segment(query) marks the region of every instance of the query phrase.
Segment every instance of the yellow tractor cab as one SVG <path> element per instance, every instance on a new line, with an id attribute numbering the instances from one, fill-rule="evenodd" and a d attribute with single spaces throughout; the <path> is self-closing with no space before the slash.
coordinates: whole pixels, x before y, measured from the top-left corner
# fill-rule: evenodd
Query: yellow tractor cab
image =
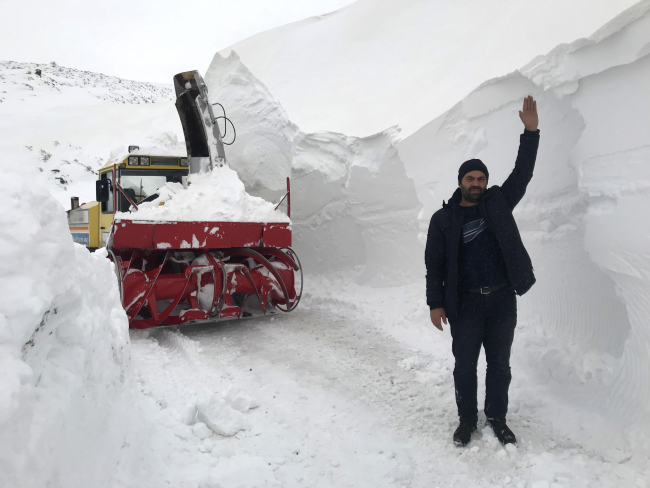
<path id="1" fill-rule="evenodd" d="M 96 201 L 80 205 L 77 197 L 71 198 L 71 209 L 67 212 L 69 227 L 74 241 L 85 246 L 92 251 L 105 246 L 108 238 L 115 212 L 127 212 L 133 203 L 138 204 L 148 199 L 154 200 L 157 190 L 169 182 L 176 182 L 186 185 L 189 171 L 188 158 L 184 155 L 175 155 L 155 156 L 156 150 L 141 150 L 136 146 L 129 146 L 128 154 L 108 162 L 100 168 L 96 188 Z"/>

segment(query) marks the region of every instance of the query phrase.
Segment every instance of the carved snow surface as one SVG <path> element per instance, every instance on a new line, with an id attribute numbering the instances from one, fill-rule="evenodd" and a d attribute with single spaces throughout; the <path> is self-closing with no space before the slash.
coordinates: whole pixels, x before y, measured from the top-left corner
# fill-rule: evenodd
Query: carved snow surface
<path id="1" fill-rule="evenodd" d="M 286 177 L 290 176 L 294 150 L 293 142 L 298 129 L 289 119 L 283 108 L 260 80 L 255 77 L 233 52 L 227 59 L 216 54 L 205 75 L 205 81 L 208 87 L 211 103 L 219 102 L 225 108 L 227 116 L 235 126 L 237 136 L 234 144 L 226 147 L 226 155 L 229 166 L 235 170 L 250 193 L 270 200 L 281 197 L 286 190 Z M 233 141 L 234 136 L 233 127 L 222 119 L 218 123 L 225 142 Z M 220 106 L 214 106 L 215 117 L 222 115 Z"/>
<path id="2" fill-rule="evenodd" d="M 227 56 L 232 49 L 282 103 L 292 121 L 306 132 L 325 130 L 359 136 L 372 135 L 398 123 L 406 137 L 448 109 L 484 81 L 513 71 L 541 53 L 546 53 L 559 44 L 588 36 L 616 15 L 635 4 L 636 0 L 552 0 L 540 2 L 525 0 L 486 0 L 475 2 L 452 0 L 402 0 L 398 2 L 386 0 L 361 0 L 330 14 L 306 19 L 257 34 L 221 51 L 219 55 Z"/>
<path id="3" fill-rule="evenodd" d="M 127 321 L 121 305 L 111 263 L 101 251 L 91 254 L 83 247 L 72 242 L 65 215 L 47 190 L 17 175 L 2 172 L 0 179 L 0 204 L 4 210 L 0 219 L 0 465 L 0 486 L 91 486 L 112 477 L 121 456 L 120 451 L 129 428 L 130 415 L 125 415 L 132 403 L 130 375 L 130 346 Z"/>
<path id="4" fill-rule="evenodd" d="M 287 176 L 291 175 L 291 197 L 294 247 L 309 272 L 329 272 L 346 269 L 361 269 L 358 281 L 379 286 L 403 283 L 423 274 L 421 263 L 422 247 L 417 238 L 417 216 L 421 206 L 415 195 L 413 182 L 407 175 L 397 152 L 399 130 L 394 127 L 364 138 L 329 132 L 304 133 L 293 124 L 280 104 L 257 77 L 246 68 L 233 51 L 226 59 L 216 53 L 205 79 L 209 87 L 211 100 L 224 100 L 237 131 L 237 142 L 228 153 L 229 164 L 240 174 L 248 192 L 261 195 L 272 195 L 278 200 L 284 191 L 277 190 Z"/>

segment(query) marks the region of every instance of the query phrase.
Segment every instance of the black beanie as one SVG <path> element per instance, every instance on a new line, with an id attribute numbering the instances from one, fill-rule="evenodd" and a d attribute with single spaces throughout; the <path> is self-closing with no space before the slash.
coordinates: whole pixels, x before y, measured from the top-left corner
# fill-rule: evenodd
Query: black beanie
<path id="1" fill-rule="evenodd" d="M 477 170 L 483 172 L 486 178 L 489 179 L 489 173 L 487 168 L 481 160 L 477 159 L 471 159 L 466 161 L 460 166 L 458 176 L 458 184 L 460 185 L 461 181 L 465 175 L 469 172 Z"/>

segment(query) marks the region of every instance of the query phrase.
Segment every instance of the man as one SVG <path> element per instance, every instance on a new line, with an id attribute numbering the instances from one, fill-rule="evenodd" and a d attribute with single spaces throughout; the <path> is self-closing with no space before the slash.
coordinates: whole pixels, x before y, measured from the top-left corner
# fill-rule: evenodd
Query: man
<path id="1" fill-rule="evenodd" d="M 487 421 L 502 444 L 516 443 L 516 438 L 506 423 L 508 392 L 511 376 L 509 361 L 517 317 L 516 296 L 525 294 L 535 282 L 531 260 L 522 242 L 512 211 L 524 195 L 527 186 L 532 177 L 539 141 L 538 119 L 536 103 L 532 97 L 527 96 L 519 115 L 525 127 L 514 169 L 501 187 L 495 185 L 487 189 L 489 171 L 482 161 L 474 159 L 464 162 L 459 169 L 458 180 L 459 187 L 447 203 L 433 215 L 428 233 L 425 257 L 427 272 L 427 298 L 432 323 L 442 332 L 442 323 L 449 321 L 452 337 L 452 348 L 455 359 L 454 379 L 460 424 L 454 434 L 454 444 L 466 447 L 477 427 L 477 361 L 483 344 L 487 361 L 485 411 Z"/>

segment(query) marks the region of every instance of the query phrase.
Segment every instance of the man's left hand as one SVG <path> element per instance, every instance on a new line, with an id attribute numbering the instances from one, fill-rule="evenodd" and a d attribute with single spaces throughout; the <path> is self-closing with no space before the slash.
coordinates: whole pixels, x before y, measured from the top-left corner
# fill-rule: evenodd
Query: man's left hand
<path id="1" fill-rule="evenodd" d="M 526 130 L 531 131 L 536 131 L 538 127 L 538 117 L 536 103 L 532 96 L 529 96 L 524 99 L 522 111 L 519 111 L 520 118 L 524 124 Z"/>

